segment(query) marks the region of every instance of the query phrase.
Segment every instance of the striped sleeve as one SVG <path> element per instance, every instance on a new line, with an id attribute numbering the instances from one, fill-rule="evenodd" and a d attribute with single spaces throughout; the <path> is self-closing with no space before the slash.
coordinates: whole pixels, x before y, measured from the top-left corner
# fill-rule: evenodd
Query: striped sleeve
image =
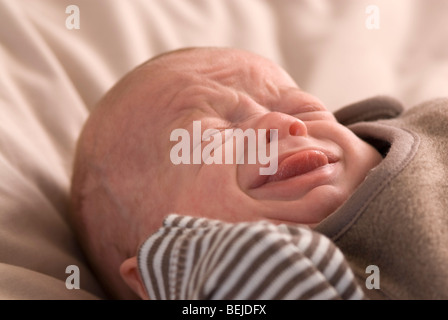
<path id="1" fill-rule="evenodd" d="M 267 222 L 227 223 L 219 221 L 171 214 L 165 219 L 163 227 L 145 241 L 140 248 L 138 254 L 139 271 L 150 299 L 161 300 L 189 300 L 193 299 L 208 300 L 216 300 L 227 299 L 231 300 L 262 299 L 268 300 L 329 299 L 366 299 L 341 251 L 326 237 L 304 226 L 275 225 Z"/>

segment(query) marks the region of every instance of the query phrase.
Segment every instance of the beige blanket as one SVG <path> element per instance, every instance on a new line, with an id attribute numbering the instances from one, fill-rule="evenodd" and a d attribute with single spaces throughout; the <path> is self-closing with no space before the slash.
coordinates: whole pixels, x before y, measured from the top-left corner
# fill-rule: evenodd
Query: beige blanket
<path id="1" fill-rule="evenodd" d="M 295 1 L 241 0 L 131 0 L 0 0 L 0 299 L 79 299 L 104 298 L 100 287 L 87 266 L 65 219 L 74 145 L 82 125 L 95 101 L 128 70 L 160 52 L 186 46 L 232 46 L 251 50 L 274 60 L 288 70 L 301 87 L 319 97 L 333 111 L 344 105 L 377 94 L 389 94 L 409 106 L 428 99 L 446 95 L 448 84 L 448 0 L 396 0 L 299 0 Z M 81 283 L 77 290 L 76 275 Z"/>

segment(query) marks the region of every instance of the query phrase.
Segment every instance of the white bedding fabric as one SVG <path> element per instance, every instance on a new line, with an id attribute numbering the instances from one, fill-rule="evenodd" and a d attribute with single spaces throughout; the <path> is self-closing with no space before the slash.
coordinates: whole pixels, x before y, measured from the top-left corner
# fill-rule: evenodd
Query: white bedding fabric
<path id="1" fill-rule="evenodd" d="M 230 46 L 251 50 L 272 59 L 284 67 L 303 89 L 319 97 L 333 111 L 343 105 L 378 94 L 387 94 L 401 100 L 407 107 L 430 98 L 448 95 L 448 1 L 444 0 L 336 0 L 186 0 L 0 0 L 0 299 L 92 299 L 104 297 L 98 284 L 86 265 L 65 219 L 74 145 L 83 123 L 96 100 L 127 71 L 158 53 L 186 46 Z M 68 290 L 65 285 L 67 266 L 75 264 L 80 268 L 81 289 Z M 76 4 L 80 10 L 80 29 L 66 29 L 66 8 Z M 379 29 L 370 30 L 365 26 L 367 5 L 376 5 L 379 10 Z"/>

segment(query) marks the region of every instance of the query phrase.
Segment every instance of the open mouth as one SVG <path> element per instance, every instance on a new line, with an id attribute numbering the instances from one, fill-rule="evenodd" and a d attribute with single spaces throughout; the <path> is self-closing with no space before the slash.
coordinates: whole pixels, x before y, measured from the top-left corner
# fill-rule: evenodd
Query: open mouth
<path id="1" fill-rule="evenodd" d="M 287 155 L 279 159 L 278 168 L 276 173 L 272 175 L 266 176 L 262 180 L 258 180 L 256 184 L 252 188 L 257 188 L 268 183 L 286 180 L 309 173 L 324 166 L 337 162 L 337 158 L 330 154 L 317 150 L 305 150 Z"/>

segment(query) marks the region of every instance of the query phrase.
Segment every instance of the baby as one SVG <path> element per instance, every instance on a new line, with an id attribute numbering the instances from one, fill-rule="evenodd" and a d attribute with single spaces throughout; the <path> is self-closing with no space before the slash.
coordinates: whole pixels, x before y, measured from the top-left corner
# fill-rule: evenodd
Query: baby
<path id="1" fill-rule="evenodd" d="M 277 224 L 301 224 L 314 226 L 330 215 L 344 203 L 382 158 L 378 151 L 336 120 L 333 114 L 315 97 L 303 91 L 281 67 L 258 55 L 241 50 L 226 48 L 189 48 L 162 54 L 137 67 L 120 80 L 104 97 L 92 111 L 80 137 L 77 149 L 72 184 L 72 220 L 90 262 L 108 291 L 118 298 L 136 298 L 135 294 L 121 277 L 119 271 L 124 261 L 135 261 L 136 252 L 146 238 L 160 228 L 166 216 L 173 212 L 198 218 L 203 217 L 228 222 L 256 221 L 263 220 Z M 266 133 L 265 144 L 275 143 L 275 158 L 278 168 L 268 175 L 259 174 L 266 164 L 245 161 L 172 163 L 173 149 L 180 141 L 173 138 L 172 132 L 182 129 L 194 136 L 199 123 L 201 133 L 212 132 L 214 136 L 193 140 L 191 155 L 196 147 L 203 151 L 208 147 L 208 154 L 215 156 L 218 150 L 225 150 L 230 139 L 224 134 L 227 129 L 253 130 Z M 246 143 L 244 150 L 247 161 L 249 147 Z"/>

